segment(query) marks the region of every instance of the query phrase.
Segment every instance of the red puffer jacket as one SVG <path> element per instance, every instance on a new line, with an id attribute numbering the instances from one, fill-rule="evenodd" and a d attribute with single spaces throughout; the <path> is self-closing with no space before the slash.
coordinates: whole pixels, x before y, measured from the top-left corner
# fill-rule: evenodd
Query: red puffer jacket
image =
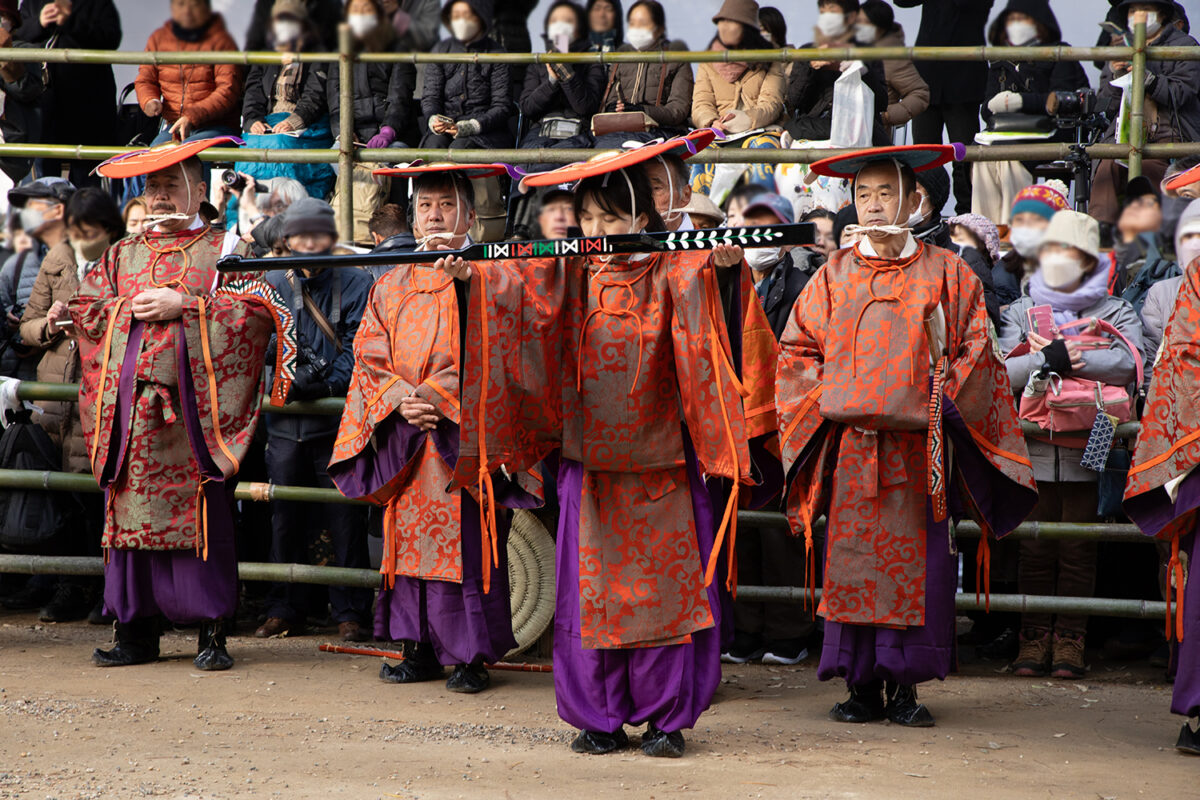
<path id="1" fill-rule="evenodd" d="M 138 102 L 144 108 L 148 101 L 161 97 L 163 102 L 162 118 L 170 125 L 185 114 L 196 128 L 223 126 L 239 129 L 243 74 L 242 66 L 199 64 L 194 65 L 141 65 L 135 83 Z M 236 51 L 238 47 L 230 35 L 220 14 L 214 14 L 202 38 L 196 42 L 188 42 L 176 37 L 170 20 L 149 36 L 145 51 Z"/>

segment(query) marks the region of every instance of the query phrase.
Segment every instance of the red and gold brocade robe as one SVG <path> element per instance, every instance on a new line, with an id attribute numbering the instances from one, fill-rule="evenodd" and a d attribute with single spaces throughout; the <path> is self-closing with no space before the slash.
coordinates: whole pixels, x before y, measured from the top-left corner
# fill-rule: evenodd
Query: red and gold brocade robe
<path id="1" fill-rule="evenodd" d="M 385 507 L 383 575 L 462 582 L 461 504 L 458 492 L 448 493 L 458 432 L 439 449 L 439 436 L 417 431 L 400 416 L 401 399 L 414 395 L 434 405 L 454 427 L 459 421 L 460 313 L 455 281 L 439 270 L 417 265 L 399 265 L 388 272 L 374 285 L 354 343 L 355 365 L 331 463 L 331 476 L 340 489 L 348 492 L 349 483 L 342 477 L 350 461 L 360 462 L 362 470 L 387 470 L 387 475 L 365 476 L 361 484 L 377 487 L 363 498 Z M 394 426 L 407 440 L 400 459 L 389 460 L 377 438 L 383 425 Z"/>
<path id="2" fill-rule="evenodd" d="M 957 495 L 1000 536 L 1022 521 L 1037 499 L 1033 475 L 1005 370 L 991 347 L 981 283 L 962 260 L 946 250 L 917 243 L 914 254 L 897 260 L 865 259 L 857 248 L 838 250 L 800 293 L 782 339 L 776 386 L 784 465 L 789 483 L 787 505 L 793 530 L 811 540 L 810 523 L 824 513 L 827 517 L 823 592 L 820 611 L 830 621 L 903 627 L 924 625 L 926 547 L 949 547 L 949 542 L 927 540 L 927 501 L 939 501 L 931 487 L 946 491 L 946 480 L 956 481 Z M 945 458 L 930 458 L 931 380 L 944 355 L 943 393 L 965 424 L 948 472 Z M 962 467 L 969 459 L 975 465 L 969 476 Z"/>
<path id="3" fill-rule="evenodd" d="M 554 450 L 585 468 L 579 517 L 580 613 L 582 640 L 586 648 L 643 647 L 690 641 L 691 633 L 713 626 L 692 507 L 693 486 L 688 474 L 684 426 L 703 474 L 749 483 L 748 430 L 768 430 L 775 420 L 769 389 L 738 383 L 723 315 L 717 273 L 707 253 L 653 254 L 639 261 L 591 262 L 574 259 L 474 263 L 464 360 L 462 439 L 455 484 L 486 486 L 493 472 L 519 473 L 531 469 Z M 741 390 L 756 402 L 748 423 Z M 763 338 L 754 334 L 751 352 L 763 353 Z"/>
<path id="4" fill-rule="evenodd" d="M 109 492 L 103 546 L 120 549 L 166 551 L 194 548 L 203 555 L 206 529 L 203 483 L 233 477 L 252 439 L 257 422 L 262 391 L 264 356 L 274 325 L 272 314 L 259 301 L 219 291 L 232 281 L 215 270 L 226 233 L 207 227 L 175 233 L 150 232 L 120 241 L 108 249 L 98 265 L 88 273 L 69 305 L 79 338 L 82 373 L 79 408 L 94 473 Z M 161 286 L 177 288 L 183 295 L 182 315 L 173 321 L 138 323 L 131 312 L 131 299 L 141 291 Z M 183 403 L 194 403 L 205 452 L 195 452 L 185 427 Z M 128 394 L 118 403 L 118 389 L 125 384 Z M 117 419 L 122 406 L 127 416 Z"/>
<path id="5" fill-rule="evenodd" d="M 1168 635 L 1183 641 L 1183 613 L 1184 571 L 1179 554 L 1181 538 L 1196 530 L 1198 508 L 1196 484 L 1200 462 L 1200 259 L 1192 261 L 1185 272 L 1174 310 L 1165 331 L 1141 421 L 1141 427 L 1125 489 L 1124 506 L 1127 514 L 1146 533 L 1171 542 L 1171 557 L 1168 566 L 1168 582 L 1174 586 L 1174 593 L 1168 593 L 1168 615 L 1174 610 L 1174 618 L 1168 620 Z M 1189 564 L 1189 582 L 1196 568 Z"/>

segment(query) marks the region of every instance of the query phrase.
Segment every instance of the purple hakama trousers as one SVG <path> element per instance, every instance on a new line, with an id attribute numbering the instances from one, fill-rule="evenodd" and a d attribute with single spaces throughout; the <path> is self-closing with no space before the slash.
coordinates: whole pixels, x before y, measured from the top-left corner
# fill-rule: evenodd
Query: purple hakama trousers
<path id="1" fill-rule="evenodd" d="M 701 713 L 708 708 L 721 678 L 720 655 L 721 604 L 715 579 L 706 591 L 715 626 L 692 633 L 692 643 L 629 649 L 584 649 L 581 639 L 579 579 L 579 525 L 584 467 L 579 462 L 562 460 L 557 470 L 560 507 L 557 547 L 555 636 L 553 649 L 555 690 L 559 717 L 577 729 L 612 732 L 626 724 L 650 722 L 667 733 L 694 726 Z M 715 527 L 710 495 L 699 474 L 688 447 L 688 468 L 694 517 L 702 562 L 706 561 L 715 541 Z"/>

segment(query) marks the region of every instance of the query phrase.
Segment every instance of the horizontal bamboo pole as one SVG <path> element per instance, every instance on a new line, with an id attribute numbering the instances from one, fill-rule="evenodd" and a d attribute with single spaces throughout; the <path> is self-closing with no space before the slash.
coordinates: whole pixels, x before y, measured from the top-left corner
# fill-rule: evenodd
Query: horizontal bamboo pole
<path id="1" fill-rule="evenodd" d="M 1089 540 L 1146 543 L 1153 543 L 1154 539 L 1142 533 L 1136 525 L 1103 523 L 1093 524 L 1031 521 L 1024 523 L 1005 537 L 1014 539 Z M 738 514 L 739 525 L 766 528 L 787 528 L 788 524 L 786 516 L 778 512 L 741 510 Z M 963 521 L 955 526 L 956 538 L 970 539 L 979 538 L 981 530 L 978 524 L 972 521 Z M 825 528 L 825 522 L 822 518 L 813 523 L 814 531 L 820 534 Z"/>
<path id="2" fill-rule="evenodd" d="M 78 385 L 31 381 L 22 381 L 18 390 L 18 398 L 22 400 L 43 401 L 76 402 L 78 398 Z M 333 397 L 301 402 L 292 402 L 282 406 L 277 406 L 264 399 L 260 410 L 272 413 L 338 416 L 344 408 L 345 399 L 341 397 Z"/>
<path id="3" fill-rule="evenodd" d="M 828 60 L 999 61 L 1075 62 L 1131 60 L 1133 47 L 1070 47 L 1066 46 L 1014 47 L 975 46 L 971 47 L 874 47 L 786 48 L 762 50 L 700 51 L 631 51 L 548 53 L 357 53 L 355 58 L 364 62 L 384 62 L 418 64 L 443 63 L 545 64 L 550 63 L 579 64 L 748 62 L 784 62 Z M 0 61 L 108 65 L 151 65 L 236 64 L 246 66 L 290 63 L 294 61 L 313 63 L 332 63 L 338 61 L 338 53 L 305 52 L 296 54 L 267 51 L 133 51 L 62 48 L 24 48 L 0 48 Z M 1145 48 L 1148 60 L 1173 61 L 1200 60 L 1200 47 L 1157 46 Z"/>

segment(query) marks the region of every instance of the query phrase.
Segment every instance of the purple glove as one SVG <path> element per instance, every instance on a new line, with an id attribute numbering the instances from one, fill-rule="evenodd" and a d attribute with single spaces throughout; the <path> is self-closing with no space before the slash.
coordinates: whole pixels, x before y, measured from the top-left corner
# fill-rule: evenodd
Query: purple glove
<path id="1" fill-rule="evenodd" d="M 378 133 L 367 142 L 367 148 L 374 149 L 387 148 L 396 140 L 397 134 L 395 130 L 387 125 L 381 127 Z"/>

